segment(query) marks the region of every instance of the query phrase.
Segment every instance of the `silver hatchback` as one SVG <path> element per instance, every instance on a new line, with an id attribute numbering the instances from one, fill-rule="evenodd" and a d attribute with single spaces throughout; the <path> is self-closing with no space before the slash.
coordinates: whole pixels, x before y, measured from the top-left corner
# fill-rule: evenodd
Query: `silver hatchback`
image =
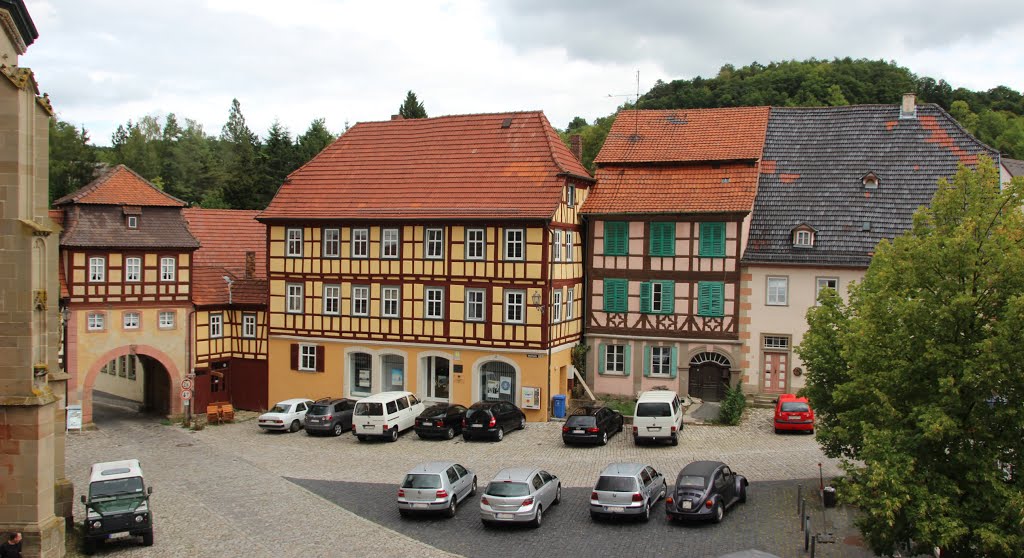
<path id="1" fill-rule="evenodd" d="M 618 516 L 627 516 L 639 518 L 645 521 L 649 520 L 652 507 L 668 493 L 665 477 L 649 465 L 633 463 L 614 463 L 609 465 L 602 471 L 591 495 L 590 513 L 593 520 Z"/>
<path id="2" fill-rule="evenodd" d="M 454 517 L 458 504 L 476 493 L 477 489 L 477 480 L 476 475 L 458 463 L 450 462 L 430 462 L 418 465 L 406 474 L 398 491 L 397 502 L 400 515 L 404 517 L 415 512 L 443 511 L 450 517 Z"/>
<path id="3" fill-rule="evenodd" d="M 489 526 L 501 523 L 528 523 L 534 527 L 539 527 L 543 520 L 543 513 L 552 506 L 560 503 L 561 488 L 559 479 L 546 471 L 533 468 L 511 468 L 500 470 L 488 485 L 480 501 L 481 518 L 484 525 Z"/>

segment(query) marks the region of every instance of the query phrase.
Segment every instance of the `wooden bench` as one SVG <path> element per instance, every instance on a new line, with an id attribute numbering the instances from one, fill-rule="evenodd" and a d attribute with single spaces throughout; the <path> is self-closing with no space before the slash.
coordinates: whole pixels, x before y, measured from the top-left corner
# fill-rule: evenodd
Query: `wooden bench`
<path id="1" fill-rule="evenodd" d="M 233 421 L 235 417 L 235 411 L 232 404 L 228 402 L 217 402 L 208 404 L 207 409 L 207 424 L 220 424 L 229 421 Z"/>
<path id="2" fill-rule="evenodd" d="M 221 421 L 229 422 L 233 422 L 234 418 L 234 409 L 232 404 L 228 403 L 223 403 L 220 408 L 221 414 Z"/>
<path id="3" fill-rule="evenodd" d="M 218 424 L 222 421 L 220 407 L 216 404 L 211 404 L 207 406 L 207 424 Z"/>

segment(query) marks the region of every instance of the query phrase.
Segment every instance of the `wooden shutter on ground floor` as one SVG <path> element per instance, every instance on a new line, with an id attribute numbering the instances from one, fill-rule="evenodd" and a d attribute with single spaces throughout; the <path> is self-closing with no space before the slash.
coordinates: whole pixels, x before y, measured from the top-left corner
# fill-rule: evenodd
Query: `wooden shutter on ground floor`
<path id="1" fill-rule="evenodd" d="M 299 370 L 299 345 L 294 343 L 290 345 L 290 368 L 293 370 Z"/>
<path id="2" fill-rule="evenodd" d="M 325 368 L 324 366 L 325 352 L 325 347 L 319 344 L 316 348 L 316 372 L 324 372 Z"/>

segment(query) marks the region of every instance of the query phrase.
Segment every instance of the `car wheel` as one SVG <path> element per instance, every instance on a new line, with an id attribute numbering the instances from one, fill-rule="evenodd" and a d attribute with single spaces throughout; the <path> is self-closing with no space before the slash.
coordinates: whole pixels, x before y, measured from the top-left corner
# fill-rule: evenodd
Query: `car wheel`
<path id="1" fill-rule="evenodd" d="M 741 486 L 740 492 L 738 500 L 741 503 L 745 503 L 747 500 L 747 491 L 746 486 Z"/>
<path id="2" fill-rule="evenodd" d="M 715 504 L 713 514 L 713 521 L 716 523 L 720 523 L 724 517 L 725 513 L 724 508 L 720 502 Z"/>
<path id="3" fill-rule="evenodd" d="M 813 436 L 814 434 L 814 430 L 813 428 L 809 430 L 808 433 Z"/>
<path id="4" fill-rule="evenodd" d="M 407 510 L 403 509 L 399 509 L 399 513 L 402 518 L 405 518 L 409 517 L 409 513 Z"/>
<path id="5" fill-rule="evenodd" d="M 590 512 L 590 517 L 592 521 L 597 522 L 601 520 L 602 518 L 600 515 L 593 512 Z"/>
<path id="6" fill-rule="evenodd" d="M 663 480 L 663 487 L 661 493 L 661 498 L 663 498 L 667 497 L 667 485 Z"/>
<path id="7" fill-rule="evenodd" d="M 463 439 L 465 442 L 469 442 L 471 439 L 470 435 L 469 434 L 464 432 L 463 435 Z"/>
<path id="8" fill-rule="evenodd" d="M 600 443 L 600 445 L 605 446 L 608 442 L 608 434 L 609 433 L 605 432 L 602 435 L 602 439 Z"/>
<path id="9" fill-rule="evenodd" d="M 527 422 L 525 418 L 525 416 L 523 416 L 518 427 L 519 430 L 524 430 L 526 427 Z"/>
<path id="10" fill-rule="evenodd" d="M 495 525 L 490 521 L 481 519 L 482 524 L 485 529 L 490 528 L 491 528 Z"/>
<path id="11" fill-rule="evenodd" d="M 476 494 L 477 492 L 478 486 L 477 479 L 478 478 L 474 477 L 472 483 L 470 494 L 471 496 Z"/>
<path id="12" fill-rule="evenodd" d="M 643 515 L 642 514 L 641 519 L 644 523 L 649 522 L 650 518 L 651 507 L 649 501 L 648 503 L 645 507 Z"/>
<path id="13" fill-rule="evenodd" d="M 534 529 L 540 527 L 542 523 L 543 509 L 542 507 L 538 505 L 535 515 L 534 519 L 532 520 L 531 525 Z"/>
<path id="14" fill-rule="evenodd" d="M 390 431 L 389 437 L 388 440 L 390 442 L 394 442 L 398 440 L 399 433 L 397 427 L 393 427 Z"/>
<path id="15" fill-rule="evenodd" d="M 83 550 L 84 554 L 88 555 L 92 555 L 96 552 L 97 544 L 97 540 L 89 538 L 86 538 L 83 542 Z"/>
<path id="16" fill-rule="evenodd" d="M 560 504 L 561 498 L 561 488 L 560 483 L 559 483 L 556 488 L 556 495 L 553 501 L 553 505 L 557 505 Z"/>
<path id="17" fill-rule="evenodd" d="M 781 434 L 781 430 L 779 428 L 775 427 L 774 430 L 775 434 Z"/>
<path id="18" fill-rule="evenodd" d="M 359 442 L 363 442 L 367 441 L 367 437 L 363 435 L 357 435 L 357 438 Z"/>
<path id="19" fill-rule="evenodd" d="M 499 426 L 496 435 L 496 440 L 498 441 L 502 441 L 504 436 L 504 432 L 502 427 Z"/>
<path id="20" fill-rule="evenodd" d="M 673 434 L 671 440 L 671 445 L 674 446 L 678 446 L 679 441 L 678 438 L 678 434 Z"/>
<path id="21" fill-rule="evenodd" d="M 623 431 L 624 429 L 624 421 L 620 421 L 618 428 L 616 432 L 618 433 Z"/>
<path id="22" fill-rule="evenodd" d="M 153 546 L 154 542 L 153 532 L 149 531 L 142 534 L 142 542 L 143 546 Z"/>
<path id="23" fill-rule="evenodd" d="M 455 496 L 453 495 L 446 513 L 449 518 L 455 517 L 456 513 L 457 502 Z"/>
<path id="24" fill-rule="evenodd" d="M 450 440 L 454 438 L 455 434 L 455 431 L 453 427 L 449 427 L 446 431 L 446 439 Z"/>
<path id="25" fill-rule="evenodd" d="M 300 428 L 300 424 L 297 420 L 293 420 L 290 426 L 289 431 L 293 433 L 298 431 Z"/>
<path id="26" fill-rule="evenodd" d="M 333 434 L 336 438 L 337 437 L 342 435 L 344 431 L 341 424 L 339 423 L 334 426 L 333 430 Z"/>

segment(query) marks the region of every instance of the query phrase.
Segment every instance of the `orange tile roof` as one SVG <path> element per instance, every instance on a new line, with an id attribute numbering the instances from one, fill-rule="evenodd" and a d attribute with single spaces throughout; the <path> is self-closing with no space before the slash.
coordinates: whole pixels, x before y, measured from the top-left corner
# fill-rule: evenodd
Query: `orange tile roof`
<path id="1" fill-rule="evenodd" d="M 244 287 L 245 295 L 239 295 L 240 284 L 266 278 L 266 227 L 255 219 L 260 211 L 187 208 L 183 212 L 191 232 L 199 240 L 201 247 L 193 254 L 193 302 L 197 305 L 228 304 L 229 298 L 228 283 L 222 278 L 226 275 L 232 279 L 231 302 L 235 304 L 266 304 L 266 292 L 254 299 L 251 285 Z M 245 252 L 255 252 L 255 272 L 253 280 L 245 280 Z"/>
<path id="2" fill-rule="evenodd" d="M 104 173 L 87 185 L 53 202 L 54 206 L 76 203 L 83 204 L 185 207 L 187 203 L 166 193 L 124 165 L 118 165 Z"/>
<path id="3" fill-rule="evenodd" d="M 69 291 L 67 285 L 64 267 L 63 257 L 58 257 L 58 273 L 60 292 L 60 297 L 65 298 L 69 297 Z M 59 209 L 56 210 L 52 209 L 47 211 L 51 220 L 60 227 L 63 228 L 64 224 L 64 211 Z"/>
<path id="4" fill-rule="evenodd" d="M 566 175 L 592 182 L 591 176 L 560 139 L 541 111 L 449 116 L 356 124 L 311 161 L 290 175 L 260 219 L 481 219 L 485 218 L 550 219 L 559 205 Z"/>
<path id="5" fill-rule="evenodd" d="M 680 162 L 747 160 L 760 159 L 767 128 L 769 107 L 738 107 L 734 108 L 659 110 L 635 110 L 623 111 L 618 114 L 601 150 L 595 160 L 597 164 L 614 163 Z"/>
<path id="6" fill-rule="evenodd" d="M 723 164 L 717 170 L 706 164 L 662 166 L 655 165 L 603 166 L 597 170 L 598 184 L 588 196 L 581 210 L 585 214 L 721 213 L 732 212 L 749 212 L 752 208 L 757 188 L 758 169 L 746 163 Z"/>

